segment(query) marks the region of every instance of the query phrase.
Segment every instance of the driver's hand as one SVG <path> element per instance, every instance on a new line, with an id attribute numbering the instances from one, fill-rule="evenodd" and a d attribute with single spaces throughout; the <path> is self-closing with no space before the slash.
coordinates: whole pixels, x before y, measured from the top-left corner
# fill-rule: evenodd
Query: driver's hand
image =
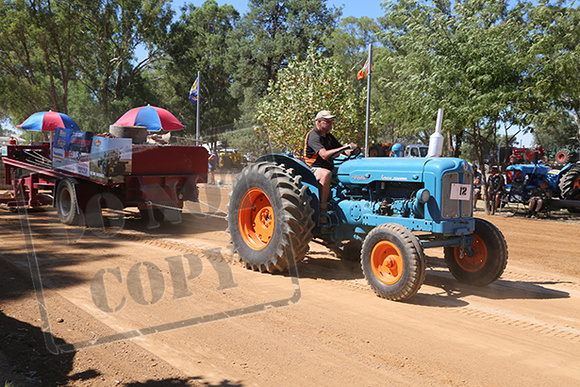
<path id="1" fill-rule="evenodd" d="M 358 148 L 357 144 L 353 143 L 350 143 L 349 146 L 350 149 L 354 149 Z"/>

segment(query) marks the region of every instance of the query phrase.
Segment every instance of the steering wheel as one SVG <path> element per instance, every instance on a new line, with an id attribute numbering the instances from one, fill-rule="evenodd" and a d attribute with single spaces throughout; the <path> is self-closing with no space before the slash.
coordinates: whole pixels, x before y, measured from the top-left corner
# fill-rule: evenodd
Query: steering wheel
<path id="1" fill-rule="evenodd" d="M 357 146 L 356 148 L 352 149 L 351 154 L 346 157 L 344 161 L 347 161 L 355 158 L 359 156 L 362 152 L 361 148 L 360 148 Z"/>
<path id="2" fill-rule="evenodd" d="M 357 156 L 361 153 L 361 148 L 357 147 L 351 150 L 353 151 L 347 156 L 342 161 L 346 161 L 351 159 Z M 351 148 L 344 149 L 341 148 L 330 155 L 330 158 L 335 158 L 342 153 L 344 153 Z"/>

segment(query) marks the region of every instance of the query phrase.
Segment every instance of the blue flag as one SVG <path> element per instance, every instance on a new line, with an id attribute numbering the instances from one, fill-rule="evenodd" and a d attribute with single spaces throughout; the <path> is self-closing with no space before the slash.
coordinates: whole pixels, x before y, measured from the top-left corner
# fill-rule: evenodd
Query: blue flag
<path id="1" fill-rule="evenodd" d="M 189 95 L 189 100 L 196 105 L 198 104 L 198 84 L 199 76 L 194 82 L 190 90 Z"/>

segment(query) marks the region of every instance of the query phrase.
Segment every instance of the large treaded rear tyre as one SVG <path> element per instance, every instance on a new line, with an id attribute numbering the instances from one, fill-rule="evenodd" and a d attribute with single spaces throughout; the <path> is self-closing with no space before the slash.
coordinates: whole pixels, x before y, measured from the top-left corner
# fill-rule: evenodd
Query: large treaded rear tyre
<path id="1" fill-rule="evenodd" d="M 507 264 L 508 256 L 507 244 L 502 234 L 498 228 L 490 222 L 479 218 L 475 218 L 475 223 L 474 242 L 472 246 L 472 252 L 466 252 L 461 258 L 460 248 L 451 246 L 444 248 L 444 257 L 449 270 L 454 277 L 461 282 L 473 285 L 482 286 L 492 283 L 501 276 Z"/>
<path id="2" fill-rule="evenodd" d="M 313 218 L 314 211 L 310 205 L 311 197 L 306 186 L 302 185 L 300 176 L 294 174 L 294 170 L 271 162 L 261 162 L 244 168 L 234 183 L 228 206 L 228 224 L 234 251 L 247 268 L 273 273 L 286 271 L 292 265 L 301 261 L 308 251 L 308 245 L 312 238 Z"/>
<path id="3" fill-rule="evenodd" d="M 78 209 L 78 204 L 75 189 L 76 180 L 71 178 L 64 178 L 58 185 L 56 195 L 56 208 L 59 219 L 62 223 L 69 225 L 77 224 L 79 222 L 80 216 Z"/>
<path id="4" fill-rule="evenodd" d="M 406 227 L 394 224 L 384 224 L 374 228 L 367 236 L 364 241 L 361 254 L 361 266 L 368 283 L 377 295 L 383 298 L 396 301 L 408 299 L 416 293 L 424 282 L 425 274 L 425 259 L 422 247 L 417 237 Z"/>
<path id="5" fill-rule="evenodd" d="M 575 165 L 571 166 L 564 176 L 560 179 L 559 186 L 562 198 L 567 198 L 570 192 L 574 189 L 580 189 L 580 163 Z"/>
<path id="6" fill-rule="evenodd" d="M 556 153 L 555 158 L 558 163 L 563 165 L 568 163 L 570 160 L 570 153 L 568 149 L 561 149 Z"/>

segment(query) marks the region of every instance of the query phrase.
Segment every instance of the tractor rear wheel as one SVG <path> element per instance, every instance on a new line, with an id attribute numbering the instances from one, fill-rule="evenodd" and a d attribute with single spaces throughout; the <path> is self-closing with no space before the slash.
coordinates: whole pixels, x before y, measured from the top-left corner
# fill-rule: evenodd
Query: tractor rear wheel
<path id="1" fill-rule="evenodd" d="M 78 208 L 78 205 L 75 188 L 76 180 L 71 178 L 64 178 L 58 185 L 56 195 L 56 210 L 60 221 L 65 224 L 70 225 L 78 223 L 80 216 Z"/>
<path id="2" fill-rule="evenodd" d="M 380 145 L 379 144 L 375 144 L 369 148 L 369 157 L 384 157 L 386 156 L 384 148 Z"/>
<path id="3" fill-rule="evenodd" d="M 425 259 L 423 250 L 417 237 L 406 227 L 394 224 L 384 224 L 374 228 L 366 237 L 363 244 L 361 256 L 361 266 L 366 279 L 370 286 L 378 296 L 392 300 L 404 300 L 409 298 L 417 292 L 423 283 L 425 275 Z"/>
<path id="4" fill-rule="evenodd" d="M 580 164 L 577 164 L 570 167 L 570 168 L 563 177 L 562 176 L 559 183 L 559 187 L 561 194 L 561 198 L 567 198 L 570 192 L 574 189 L 580 189 Z"/>
<path id="5" fill-rule="evenodd" d="M 555 156 L 556 161 L 560 164 L 567 164 L 570 160 L 570 153 L 568 149 L 562 149 L 558 151 Z"/>
<path id="6" fill-rule="evenodd" d="M 575 188 L 570 191 L 569 191 L 567 196 L 566 197 L 567 200 L 576 200 L 580 201 L 580 189 L 576 188 Z M 576 214 L 580 213 L 580 208 L 576 207 L 569 207 L 567 208 L 570 213 Z"/>
<path id="7" fill-rule="evenodd" d="M 474 242 L 470 249 L 466 249 L 462 257 L 460 247 L 444 247 L 444 254 L 445 260 L 452 275 L 461 282 L 481 286 L 491 283 L 500 277 L 505 269 L 508 257 L 507 244 L 502 234 L 496 226 L 489 222 L 476 217 L 475 222 Z"/>
<path id="8" fill-rule="evenodd" d="M 234 251 L 247 268 L 273 273 L 285 271 L 303 259 L 308 250 L 308 244 L 312 238 L 313 218 L 314 211 L 310 205 L 311 197 L 306 186 L 302 184 L 301 177 L 295 174 L 293 169 L 270 162 L 262 162 L 245 167 L 234 182 L 228 206 L 228 224 Z"/>

